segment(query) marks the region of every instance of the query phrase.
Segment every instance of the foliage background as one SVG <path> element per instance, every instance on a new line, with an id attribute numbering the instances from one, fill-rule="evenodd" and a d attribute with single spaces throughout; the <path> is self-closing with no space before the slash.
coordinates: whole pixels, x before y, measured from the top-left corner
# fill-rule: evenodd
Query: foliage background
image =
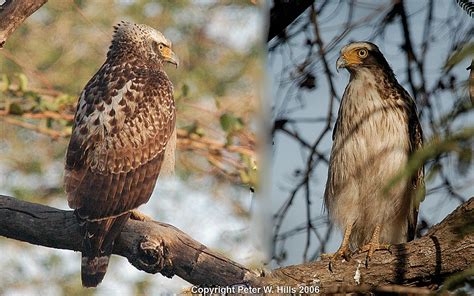
<path id="1" fill-rule="evenodd" d="M 164 181 L 155 191 L 148 205 L 140 209 L 159 220 L 173 224 L 203 243 L 244 264 L 259 265 L 265 249 L 252 240 L 250 228 L 251 217 L 254 212 L 253 197 L 249 187 L 256 188 L 257 160 L 255 154 L 256 113 L 258 108 L 263 67 L 263 19 L 259 6 L 246 1 L 143 1 L 119 0 L 115 1 L 51 0 L 34 14 L 14 33 L 0 52 L 0 155 L 0 193 L 31 201 L 67 209 L 62 187 L 63 162 L 75 103 L 81 90 L 103 62 L 111 39 L 112 26 L 122 20 L 145 23 L 163 32 L 173 43 L 173 48 L 180 59 L 180 68 L 167 67 L 167 73 L 174 84 L 178 110 L 178 125 L 187 141 L 181 141 L 179 147 L 176 178 Z M 119 291 L 123 294 L 147 294 L 168 291 L 179 291 L 190 284 L 178 279 L 168 280 L 159 275 L 154 276 L 135 270 L 125 259 L 114 256 L 104 283 L 96 290 L 80 289 L 80 254 L 31 246 L 23 243 L 0 238 L 1 260 L 0 294 L 10 295 L 39 293 L 51 295 L 72 294 L 106 294 Z"/>

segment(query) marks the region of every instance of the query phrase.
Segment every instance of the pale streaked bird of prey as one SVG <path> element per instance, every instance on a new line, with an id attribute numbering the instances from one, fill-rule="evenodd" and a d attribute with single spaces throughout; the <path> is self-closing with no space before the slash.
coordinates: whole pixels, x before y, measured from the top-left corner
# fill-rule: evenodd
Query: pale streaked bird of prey
<path id="1" fill-rule="evenodd" d="M 377 46 L 369 42 L 356 42 L 344 46 L 337 61 L 337 68 L 346 68 L 350 74 L 350 80 L 344 92 L 333 134 L 333 146 L 331 152 L 327 182 L 324 197 L 331 221 L 340 227 L 344 232 L 342 244 L 332 258 L 348 257 L 352 250 L 367 251 L 367 263 L 375 250 L 387 248 L 389 244 L 396 244 L 413 240 L 415 233 L 419 204 L 424 194 L 424 175 L 423 168 L 419 168 L 415 174 L 401 178 L 397 183 L 393 179 L 402 174 L 411 155 L 422 146 L 423 139 L 421 126 L 418 117 L 415 103 L 405 89 L 398 83 L 392 70 Z"/>

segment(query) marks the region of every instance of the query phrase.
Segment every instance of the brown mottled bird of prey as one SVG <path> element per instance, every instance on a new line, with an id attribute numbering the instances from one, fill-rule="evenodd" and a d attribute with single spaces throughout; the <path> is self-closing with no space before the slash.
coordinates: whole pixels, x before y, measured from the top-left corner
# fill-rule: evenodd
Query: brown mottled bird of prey
<path id="1" fill-rule="evenodd" d="M 329 212 L 330 219 L 344 231 L 342 244 L 332 258 L 348 258 L 351 252 L 357 249 L 362 252 L 368 252 L 366 263 L 376 250 L 388 248 L 389 244 L 398 244 L 414 239 L 419 204 L 424 193 L 424 173 L 422 167 L 412 176 L 403 177 L 401 181 L 394 182 L 394 178 L 401 175 L 410 156 L 422 146 L 422 131 L 418 117 L 415 103 L 410 96 L 398 82 L 392 70 L 377 46 L 369 42 L 356 42 L 344 46 L 337 61 L 337 68 L 346 68 L 350 74 L 350 79 L 343 96 L 333 134 L 333 145 L 330 158 L 328 177 L 325 192 L 325 204 Z"/>
<path id="2" fill-rule="evenodd" d="M 121 22 L 115 28 L 111 45 L 105 62 L 84 88 L 80 96 L 74 120 L 73 130 L 66 156 L 65 175 L 65 189 L 67 193 L 69 206 L 74 209 L 80 222 L 83 235 L 81 275 L 83 287 L 95 287 L 101 282 L 106 272 L 115 241 L 131 214 L 131 211 L 149 200 L 160 171 L 173 169 L 176 138 L 175 125 L 176 118 L 172 84 L 164 70 L 164 63 L 178 64 L 177 58 L 171 49 L 171 43 L 158 31 L 146 25 Z"/>

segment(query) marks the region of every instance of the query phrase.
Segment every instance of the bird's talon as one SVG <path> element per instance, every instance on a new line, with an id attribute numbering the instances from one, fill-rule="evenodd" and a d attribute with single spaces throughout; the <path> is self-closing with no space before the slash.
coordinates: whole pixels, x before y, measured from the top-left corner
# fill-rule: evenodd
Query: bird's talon
<path id="1" fill-rule="evenodd" d="M 328 269 L 331 273 L 335 272 L 333 270 L 333 262 L 331 259 L 328 265 Z"/>
<path id="2" fill-rule="evenodd" d="M 384 244 L 369 242 L 369 243 L 363 246 L 358 252 L 359 254 L 362 253 L 367 252 L 367 254 L 365 262 L 366 267 L 368 267 L 369 262 L 375 251 L 382 250 L 386 250 L 390 252 L 391 254 L 390 248 L 390 244 Z"/>
<path id="3" fill-rule="evenodd" d="M 332 254 L 321 254 L 320 257 L 323 260 L 329 260 L 329 263 L 328 268 L 330 272 L 333 272 L 333 266 L 335 262 L 339 259 L 343 259 L 347 262 L 350 260 L 351 256 L 351 251 L 348 246 L 341 246 L 336 253 Z"/>

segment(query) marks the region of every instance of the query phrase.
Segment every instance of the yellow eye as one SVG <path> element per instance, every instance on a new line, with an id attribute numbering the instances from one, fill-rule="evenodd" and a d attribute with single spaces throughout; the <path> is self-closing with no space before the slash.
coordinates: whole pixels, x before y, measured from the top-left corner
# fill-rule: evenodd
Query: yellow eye
<path id="1" fill-rule="evenodd" d="M 367 49 L 362 49 L 358 50 L 358 56 L 361 58 L 366 58 L 368 54 L 368 53 Z"/>
<path id="2" fill-rule="evenodd" d="M 158 45 L 159 50 L 162 50 L 164 46 L 162 45 L 164 44 L 159 44 L 159 47 Z"/>

